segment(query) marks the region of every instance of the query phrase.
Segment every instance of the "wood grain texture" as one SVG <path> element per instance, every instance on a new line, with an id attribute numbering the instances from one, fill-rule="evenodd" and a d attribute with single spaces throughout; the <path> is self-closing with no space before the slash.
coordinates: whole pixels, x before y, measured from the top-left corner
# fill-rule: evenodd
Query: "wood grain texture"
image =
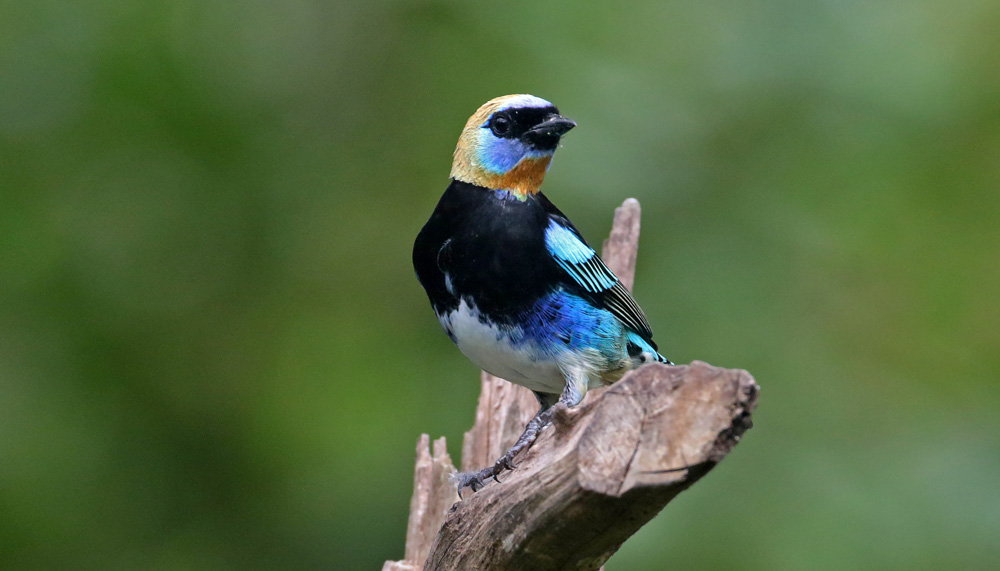
<path id="1" fill-rule="evenodd" d="M 527 424 L 539 408 L 538 402 L 531 391 L 483 371 L 480 378 L 481 388 L 474 425 L 464 436 L 462 452 L 462 471 L 478 470 L 492 464 L 511 446 L 515 443 Z"/>
<path id="2" fill-rule="evenodd" d="M 383 567 L 383 571 L 420 571 L 431 546 L 445 519 L 449 509 L 458 499 L 456 488 L 450 481 L 450 475 L 456 471 L 447 450 L 445 437 L 434 441 L 432 454 L 429 436 L 423 433 L 418 439 L 416 451 L 417 456 L 414 477 L 414 490 L 411 501 L 405 546 L 405 559 L 401 561 L 387 561 Z"/>
<path id="3" fill-rule="evenodd" d="M 595 398 L 573 409 L 560 407 L 552 423 L 523 457 L 519 466 L 500 484 L 492 483 L 453 507 L 426 561 L 424 570 L 597 570 L 624 542 L 673 498 L 704 475 L 727 454 L 751 426 L 750 415 L 756 404 L 758 386 L 746 371 L 716 368 L 698 361 L 686 366 L 647 365 L 629 374 Z"/>
<path id="4" fill-rule="evenodd" d="M 637 199 L 631 198 L 625 200 L 621 206 L 616 208 L 611 231 L 608 238 L 603 242 L 602 257 L 608 267 L 619 279 L 628 291 L 632 291 L 634 282 L 640 230 L 641 208 Z"/>

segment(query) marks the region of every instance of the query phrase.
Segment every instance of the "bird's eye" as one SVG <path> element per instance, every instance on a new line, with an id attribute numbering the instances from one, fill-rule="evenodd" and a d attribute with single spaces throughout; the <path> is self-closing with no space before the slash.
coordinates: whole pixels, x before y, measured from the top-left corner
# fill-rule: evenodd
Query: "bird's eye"
<path id="1" fill-rule="evenodd" d="M 492 131 L 496 136 L 501 137 L 505 136 L 510 130 L 510 121 L 505 115 L 497 115 L 491 120 L 490 125 Z"/>

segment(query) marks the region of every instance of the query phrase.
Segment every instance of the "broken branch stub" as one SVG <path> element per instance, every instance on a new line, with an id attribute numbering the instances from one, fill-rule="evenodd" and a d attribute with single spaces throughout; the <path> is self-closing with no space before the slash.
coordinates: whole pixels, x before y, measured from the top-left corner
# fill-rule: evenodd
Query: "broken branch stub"
<path id="1" fill-rule="evenodd" d="M 756 404 L 758 386 L 746 371 L 716 368 L 699 361 L 686 366 L 647 365 L 631 373 L 597 397 L 573 409 L 560 408 L 552 423 L 503 483 L 490 485 L 453 507 L 431 551 L 424 570 L 532 570 L 597 569 L 633 534 L 673 498 L 704 475 L 727 454 L 751 425 L 750 415 Z"/>

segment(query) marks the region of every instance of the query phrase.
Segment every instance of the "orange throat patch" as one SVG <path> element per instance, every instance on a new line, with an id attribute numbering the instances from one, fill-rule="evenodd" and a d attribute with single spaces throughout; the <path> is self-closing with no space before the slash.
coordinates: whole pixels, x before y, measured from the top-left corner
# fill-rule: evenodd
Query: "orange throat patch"
<path id="1" fill-rule="evenodd" d="M 524 196 L 537 193 L 543 181 L 552 156 L 536 158 L 524 158 L 512 169 L 505 173 L 499 174 L 490 173 L 470 165 L 455 165 L 452 172 L 452 178 L 494 190 L 507 190 L 515 194 Z"/>

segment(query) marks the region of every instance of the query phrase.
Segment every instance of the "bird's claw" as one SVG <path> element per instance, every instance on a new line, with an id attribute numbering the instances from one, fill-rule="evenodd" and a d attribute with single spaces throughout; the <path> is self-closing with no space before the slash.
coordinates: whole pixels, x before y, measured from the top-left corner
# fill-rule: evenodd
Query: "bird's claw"
<path id="1" fill-rule="evenodd" d="M 476 472 L 459 472 L 454 474 L 451 479 L 456 485 L 458 493 L 460 499 L 464 499 L 462 495 L 462 490 L 467 487 L 471 488 L 474 493 L 486 485 L 483 480 L 485 470 Z"/>
<path id="2" fill-rule="evenodd" d="M 500 484 L 499 475 L 506 471 L 512 471 L 515 467 L 513 460 L 513 455 L 508 453 L 503 456 L 493 465 L 476 472 L 460 472 L 453 475 L 451 480 L 457 485 L 459 498 L 463 499 L 462 494 L 462 490 L 467 487 L 471 488 L 473 492 L 477 492 L 484 487 L 490 478 Z"/>
<path id="3" fill-rule="evenodd" d="M 513 455 L 508 454 L 503 455 L 503 457 L 499 459 L 498 463 L 502 466 L 503 469 L 509 470 L 513 470 L 517 466 L 513 462 Z"/>

